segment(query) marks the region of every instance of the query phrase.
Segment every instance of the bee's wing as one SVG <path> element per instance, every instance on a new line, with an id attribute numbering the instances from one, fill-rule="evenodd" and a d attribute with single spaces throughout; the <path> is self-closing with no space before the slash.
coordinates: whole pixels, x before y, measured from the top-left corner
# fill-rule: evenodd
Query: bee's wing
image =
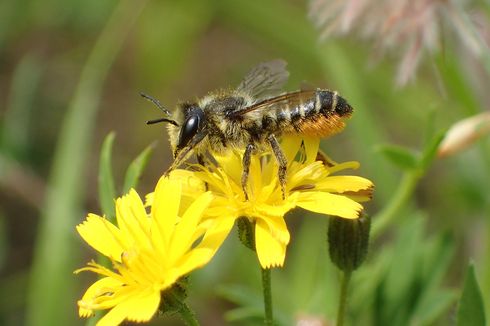
<path id="1" fill-rule="evenodd" d="M 289 73 L 286 68 L 287 62 L 280 59 L 270 61 L 261 63 L 251 69 L 241 82 L 237 88 L 237 90 L 250 94 L 255 100 L 260 101 L 260 100 L 277 94 L 282 88 L 287 81 L 289 76 Z"/>
<path id="2" fill-rule="evenodd" d="M 265 111 L 273 110 L 288 109 L 295 107 L 309 100 L 313 97 L 314 98 L 316 91 L 314 90 L 302 90 L 294 92 L 286 93 L 275 97 L 266 99 L 246 107 L 241 108 L 229 114 L 235 116 L 240 116 L 246 114 L 250 112 Z"/>

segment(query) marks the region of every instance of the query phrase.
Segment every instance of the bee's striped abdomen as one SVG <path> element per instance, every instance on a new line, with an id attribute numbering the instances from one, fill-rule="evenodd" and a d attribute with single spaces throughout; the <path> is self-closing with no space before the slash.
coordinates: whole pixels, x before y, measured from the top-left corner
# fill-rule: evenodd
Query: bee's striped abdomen
<path id="1" fill-rule="evenodd" d="M 341 97 L 336 92 L 328 90 L 318 90 L 310 92 L 308 98 L 303 98 L 297 103 L 289 108 L 291 115 L 289 127 L 284 129 L 284 133 L 288 134 L 295 133 L 318 137 L 326 137 L 341 131 L 345 125 L 343 120 L 349 117 L 354 109 Z"/>

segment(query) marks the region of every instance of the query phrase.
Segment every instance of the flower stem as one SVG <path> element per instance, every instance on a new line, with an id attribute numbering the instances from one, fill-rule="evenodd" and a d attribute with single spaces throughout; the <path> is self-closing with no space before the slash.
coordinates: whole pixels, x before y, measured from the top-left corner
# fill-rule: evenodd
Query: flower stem
<path id="1" fill-rule="evenodd" d="M 351 271 L 347 271 L 342 273 L 342 278 L 341 289 L 340 293 L 339 302 L 336 325 L 338 326 L 342 326 L 344 324 L 345 310 L 346 312 L 347 294 L 348 286 L 351 276 Z"/>
<path id="2" fill-rule="evenodd" d="M 188 305 L 181 301 L 180 306 L 179 313 L 186 325 L 191 326 L 199 326 L 199 323 L 195 316 L 194 312 L 190 309 Z"/>
<path id="3" fill-rule="evenodd" d="M 272 306 L 271 283 L 271 269 L 266 269 L 262 268 L 261 270 L 262 274 L 262 279 L 263 293 L 264 301 L 265 317 L 264 324 L 268 326 L 274 325 L 273 324 L 273 311 Z"/>
<path id="4" fill-rule="evenodd" d="M 402 209 L 413 193 L 418 182 L 421 177 L 421 173 L 418 171 L 405 172 L 399 186 L 389 202 L 380 213 L 373 217 L 373 226 L 371 232 L 371 237 L 373 241 L 388 227 L 399 214 L 401 209 Z"/>

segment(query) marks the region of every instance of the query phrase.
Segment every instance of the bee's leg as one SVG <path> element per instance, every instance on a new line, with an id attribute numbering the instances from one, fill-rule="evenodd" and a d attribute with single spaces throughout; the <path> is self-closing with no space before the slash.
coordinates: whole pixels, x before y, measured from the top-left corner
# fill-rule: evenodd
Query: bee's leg
<path id="1" fill-rule="evenodd" d="M 247 187 L 248 178 L 251 161 L 251 155 L 254 149 L 254 145 L 252 144 L 248 144 L 244 153 L 242 164 L 243 166 L 243 170 L 241 179 L 241 183 L 245 198 L 245 200 L 248 200 Z"/>
<path id="2" fill-rule="evenodd" d="M 278 174 L 279 181 L 281 186 L 282 194 L 283 199 L 285 199 L 286 189 L 286 182 L 287 164 L 287 160 L 276 138 L 272 133 L 269 137 L 268 135 L 268 140 L 270 144 L 275 157 L 277 160 L 279 165 Z"/>
<path id="3" fill-rule="evenodd" d="M 197 160 L 198 164 L 204 167 L 206 166 L 206 161 L 203 154 L 201 153 L 200 153 L 195 156 L 197 156 Z M 205 186 L 205 191 L 208 191 L 209 189 L 208 183 L 206 181 Z"/>

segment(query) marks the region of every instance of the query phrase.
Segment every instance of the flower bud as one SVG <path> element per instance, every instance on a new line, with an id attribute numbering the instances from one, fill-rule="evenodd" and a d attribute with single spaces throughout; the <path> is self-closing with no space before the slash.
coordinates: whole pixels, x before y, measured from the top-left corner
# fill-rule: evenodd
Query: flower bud
<path id="1" fill-rule="evenodd" d="M 189 279 L 188 276 L 181 277 L 181 278 L 169 288 L 165 290 L 161 293 L 161 299 L 159 309 L 159 313 L 163 314 L 171 312 L 176 312 L 180 310 L 183 302 L 188 297 L 187 288 L 189 284 Z"/>
<path id="2" fill-rule="evenodd" d="M 240 240 L 245 246 L 253 251 L 255 251 L 255 228 L 254 230 L 255 224 L 251 222 L 248 218 L 244 217 L 242 217 L 237 220 L 238 234 Z"/>
<path id="3" fill-rule="evenodd" d="M 339 269 L 345 272 L 351 272 L 358 268 L 366 258 L 368 249 L 370 226 L 370 216 L 364 215 L 357 219 L 348 219 L 337 217 L 330 217 L 329 222 L 328 234 L 329 254 L 332 261 Z"/>

